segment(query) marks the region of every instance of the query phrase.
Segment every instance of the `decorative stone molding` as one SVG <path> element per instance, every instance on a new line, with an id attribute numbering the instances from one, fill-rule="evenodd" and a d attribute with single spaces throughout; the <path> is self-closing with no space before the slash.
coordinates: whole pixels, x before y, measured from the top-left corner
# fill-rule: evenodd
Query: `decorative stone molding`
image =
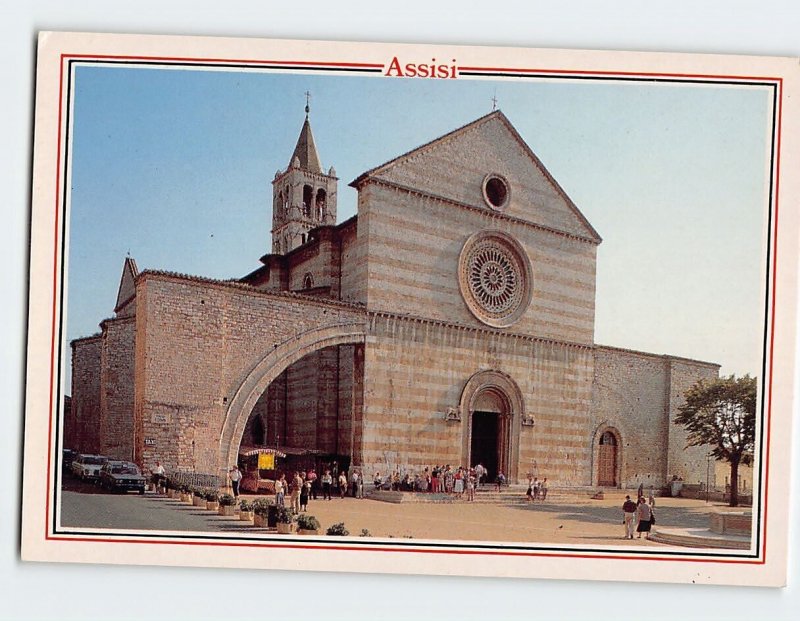
<path id="1" fill-rule="evenodd" d="M 446 412 L 444 418 L 445 422 L 461 422 L 461 414 L 459 408 L 449 407 Z"/>
<path id="2" fill-rule="evenodd" d="M 510 326 L 520 319 L 529 306 L 532 294 L 532 271 L 528 257 L 521 245 L 511 236 L 503 232 L 490 230 L 477 232 L 464 243 L 459 259 L 458 277 L 461 295 L 470 311 L 480 322 L 493 327 L 502 328 Z"/>

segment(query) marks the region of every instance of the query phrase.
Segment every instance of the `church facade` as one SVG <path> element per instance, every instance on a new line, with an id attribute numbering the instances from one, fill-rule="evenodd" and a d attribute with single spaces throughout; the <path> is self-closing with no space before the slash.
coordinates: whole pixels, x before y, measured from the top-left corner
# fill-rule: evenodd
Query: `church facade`
<path id="1" fill-rule="evenodd" d="M 496 111 L 362 174 L 350 184 L 358 191 L 358 215 L 336 224 L 337 172 L 321 165 L 307 115 L 288 165 L 273 177 L 272 247 L 257 269 L 242 278 L 224 281 L 154 270 L 139 271 L 132 258 L 125 261 L 113 317 L 102 321 L 100 334 L 72 341 L 72 401 L 64 446 L 133 460 L 148 466 L 158 460 L 172 469 L 221 474 L 235 462 L 241 446 L 276 446 L 311 450 L 372 471 L 417 470 L 435 464 L 474 465 L 479 462 L 517 482 L 530 474 L 547 477 L 555 486 L 660 486 L 676 476 L 690 482 L 705 481 L 707 464 L 705 447 L 686 448 L 685 430 L 673 423 L 685 391 L 699 379 L 718 377 L 719 364 L 598 345 L 594 341 L 596 251 L 602 239 L 500 110 Z"/>

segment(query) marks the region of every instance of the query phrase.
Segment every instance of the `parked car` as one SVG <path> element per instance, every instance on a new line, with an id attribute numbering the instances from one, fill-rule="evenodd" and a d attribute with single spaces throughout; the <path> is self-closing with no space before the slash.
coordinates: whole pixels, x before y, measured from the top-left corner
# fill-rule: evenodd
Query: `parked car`
<path id="1" fill-rule="evenodd" d="M 123 492 L 132 491 L 138 491 L 139 494 L 145 494 L 146 478 L 142 474 L 137 465 L 131 462 L 123 461 L 108 461 L 102 467 L 100 471 L 100 485 L 104 488 L 110 491 L 119 491 Z"/>
<path id="2" fill-rule="evenodd" d="M 108 460 L 105 456 L 86 454 L 79 454 L 72 462 L 72 471 L 75 476 L 83 480 L 91 480 L 95 481 L 98 479 L 100 470 Z"/>
<path id="3" fill-rule="evenodd" d="M 73 460 L 77 457 L 78 453 L 71 449 L 63 449 L 62 454 L 62 474 L 72 473 L 72 464 Z"/>

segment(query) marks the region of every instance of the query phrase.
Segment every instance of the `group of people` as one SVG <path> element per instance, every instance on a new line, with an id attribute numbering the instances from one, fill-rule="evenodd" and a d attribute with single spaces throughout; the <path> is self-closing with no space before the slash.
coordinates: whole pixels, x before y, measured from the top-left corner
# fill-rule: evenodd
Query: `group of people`
<path id="1" fill-rule="evenodd" d="M 534 502 L 537 500 L 544 502 L 546 499 L 548 490 L 547 477 L 543 478 L 541 481 L 536 477 L 528 476 L 528 487 L 526 493 L 526 495 L 528 502 Z"/>
<path id="2" fill-rule="evenodd" d="M 623 515 L 623 524 L 625 528 L 625 539 L 634 539 L 634 532 L 638 532 L 638 538 L 642 537 L 643 532 L 648 540 L 649 539 L 652 526 L 655 522 L 655 512 L 654 514 L 655 500 L 654 496 L 652 492 L 648 501 L 641 493 L 638 497 L 638 501 L 634 502 L 628 494 L 622 507 Z"/>
<path id="3" fill-rule="evenodd" d="M 458 498 L 463 498 L 465 494 L 468 501 L 473 501 L 476 488 L 486 484 L 488 476 L 488 470 L 480 463 L 471 468 L 461 466 L 455 467 L 449 464 L 426 467 L 420 472 L 406 472 L 402 474 L 398 468 L 384 478 L 380 471 L 376 471 L 373 478 L 374 489 L 389 489 L 393 491 L 404 491 L 453 494 Z M 505 484 L 505 476 L 500 471 L 495 481 L 499 488 Z"/>

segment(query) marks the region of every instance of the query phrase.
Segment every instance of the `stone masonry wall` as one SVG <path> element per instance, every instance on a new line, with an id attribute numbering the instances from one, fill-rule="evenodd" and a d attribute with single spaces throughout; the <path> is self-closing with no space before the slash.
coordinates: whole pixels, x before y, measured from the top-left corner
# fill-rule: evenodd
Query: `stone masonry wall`
<path id="1" fill-rule="evenodd" d="M 713 379 L 719 377 L 719 365 L 672 358 L 670 368 L 669 405 L 669 420 L 664 436 L 668 441 L 666 473 L 670 480 L 674 475 L 683 478 L 685 482 L 692 484 L 705 483 L 709 466 L 707 459 L 709 450 L 708 446 L 686 447 L 687 434 L 683 426 L 673 424 L 680 406 L 685 402 L 684 395 L 687 390 L 700 379 Z M 715 466 L 712 460 L 711 469 Z"/>
<path id="2" fill-rule="evenodd" d="M 535 418 L 535 427 L 522 426 L 519 431 L 518 479 L 530 472 L 547 477 L 553 485 L 587 485 L 591 450 L 586 431 L 589 426 L 593 359 L 591 349 L 535 340 L 484 329 L 468 329 L 381 315 L 371 316 L 369 340 L 365 348 L 363 449 L 362 461 L 367 469 L 384 471 L 396 467 L 417 469 L 437 463 L 466 464 L 467 456 L 462 454 L 462 437 L 469 422 L 467 413 L 462 412 L 462 422 L 445 422 L 447 408 L 458 406 L 466 381 L 479 370 L 499 370 L 509 375 L 521 389 L 525 404 L 525 413 Z"/>
<path id="3" fill-rule="evenodd" d="M 483 211 L 469 210 L 432 198 L 428 198 L 371 183 L 360 190 L 359 241 L 368 248 L 367 306 L 372 311 L 387 311 L 426 317 L 473 326 L 482 326 L 466 306 L 459 289 L 458 272 L 459 255 L 467 239 L 475 232 L 488 229 L 503 231 L 517 239 L 527 253 L 532 267 L 532 299 L 529 308 L 509 331 L 558 340 L 589 344 L 593 343 L 596 245 L 499 217 L 488 208 Z"/>
<path id="4" fill-rule="evenodd" d="M 98 335 L 72 341 L 72 413 L 71 420 L 75 430 L 68 431 L 66 435 L 74 439 L 74 445 L 65 447 L 85 453 L 100 453 L 100 378 L 102 343 L 102 337 Z"/>
<path id="5" fill-rule="evenodd" d="M 136 415 L 142 422 L 143 441 L 141 459 L 148 464 L 158 458 L 169 467 L 216 473 L 218 466 L 220 437 L 229 402 L 247 375 L 270 350 L 314 328 L 363 322 L 364 314 L 360 308 L 286 295 L 269 294 L 248 287 L 145 271 L 137 280 Z"/>
<path id="6" fill-rule="evenodd" d="M 101 406 L 100 437 L 100 452 L 104 455 L 115 458 L 129 460 L 133 458 L 134 424 L 134 375 L 135 317 L 123 319 L 106 320 L 103 324 L 103 341 L 101 357 L 101 387 L 100 402 Z"/>
<path id="7" fill-rule="evenodd" d="M 651 484 L 658 488 L 666 483 L 666 421 L 667 415 L 666 396 L 667 392 L 669 360 L 662 356 L 603 347 L 598 346 L 595 351 L 595 375 L 593 387 L 592 414 L 592 424 L 586 431 L 587 442 L 597 445 L 603 430 L 610 428 L 619 433 L 618 458 L 621 462 L 621 486 L 636 488 L 641 482 L 647 489 Z M 592 463 L 592 483 L 597 484 L 597 464 Z"/>

